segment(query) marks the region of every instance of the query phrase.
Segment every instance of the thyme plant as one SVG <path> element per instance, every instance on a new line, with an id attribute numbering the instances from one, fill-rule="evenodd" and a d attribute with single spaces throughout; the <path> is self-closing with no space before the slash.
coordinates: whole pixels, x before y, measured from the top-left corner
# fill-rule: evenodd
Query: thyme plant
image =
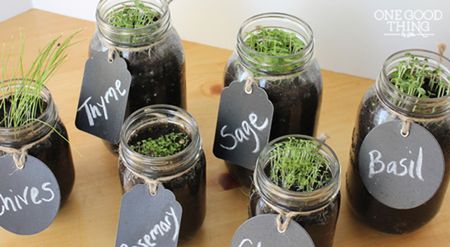
<path id="1" fill-rule="evenodd" d="M 312 192 L 324 186 L 331 180 L 332 176 L 329 164 L 329 160 L 324 157 L 319 151 L 321 144 L 315 141 L 296 138 L 290 138 L 282 142 L 275 144 L 275 147 L 270 151 L 269 158 L 269 177 L 274 183 L 285 189 L 301 192 Z"/>
<path id="2" fill-rule="evenodd" d="M 133 0 L 133 4 L 129 5 L 125 4 L 121 7 L 113 11 L 107 15 L 107 21 L 112 25 L 116 27 L 123 28 L 128 28 L 133 29 L 145 27 L 157 21 L 160 17 L 160 13 L 152 8 L 146 5 L 140 0 Z"/>
<path id="3" fill-rule="evenodd" d="M 134 145 L 131 145 L 130 148 L 134 151 L 139 153 L 145 155 L 152 157 L 163 157 L 173 155 L 183 150 L 188 146 L 190 142 L 190 138 L 188 134 L 183 132 L 175 133 L 177 132 L 172 132 L 154 139 L 150 138 L 139 141 Z"/>

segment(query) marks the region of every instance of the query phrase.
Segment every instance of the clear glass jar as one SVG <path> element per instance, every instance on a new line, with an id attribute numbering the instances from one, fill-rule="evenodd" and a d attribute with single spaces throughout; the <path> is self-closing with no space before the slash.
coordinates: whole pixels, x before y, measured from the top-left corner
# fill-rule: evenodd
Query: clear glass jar
<path id="1" fill-rule="evenodd" d="M 105 0 L 98 3 L 96 15 L 97 28 L 90 45 L 90 53 L 104 51 L 116 51 L 116 54 L 125 59 L 132 77 L 125 117 L 129 116 L 133 112 L 145 106 L 157 104 L 168 104 L 186 108 L 185 61 L 183 48 L 181 40 L 176 31 L 171 24 L 169 5 L 169 0 L 142 0 L 142 3 L 160 13 L 160 19 L 153 23 L 141 28 L 121 28 L 113 26 L 107 21 L 108 14 L 115 10 L 121 8 L 124 4 L 131 5 L 135 2 L 131 0 Z M 114 153 L 116 153 L 118 144 L 109 146 Z"/>
<path id="2" fill-rule="evenodd" d="M 201 226 L 205 216 L 206 198 L 206 159 L 201 144 L 201 140 L 196 122 L 191 115 L 182 109 L 174 106 L 164 105 L 154 105 L 142 108 L 134 113 L 125 121 L 121 134 L 119 153 L 119 170 L 122 187 L 125 192 L 129 191 L 134 185 L 145 182 L 132 174 L 136 173 L 151 179 L 173 176 L 180 174 L 180 176 L 163 183 L 164 187 L 172 191 L 183 209 L 180 232 L 180 239 L 184 240 L 192 238 L 195 233 Z M 164 157 L 152 157 L 144 155 L 134 151 L 130 147 L 130 143 L 136 140 L 143 140 L 139 137 L 148 136 L 146 132 L 149 128 L 155 130 L 159 133 L 149 133 L 154 137 L 159 137 L 158 135 L 166 134 L 165 131 L 174 128 L 181 130 L 189 135 L 191 140 L 187 147 L 183 150 L 173 155 Z"/>
<path id="3" fill-rule="evenodd" d="M 399 91 L 389 80 L 389 76 L 400 62 L 409 59 L 407 53 L 422 59 L 428 59 L 429 65 L 435 68 L 441 67 L 445 81 L 450 76 L 450 60 L 433 52 L 424 50 L 404 50 L 391 55 L 385 62 L 376 82 L 365 95 L 360 106 L 354 131 L 350 156 L 350 168 L 348 169 L 346 182 L 350 205 L 354 213 L 364 222 L 378 230 L 385 232 L 398 234 L 412 231 L 424 225 L 436 215 L 442 203 L 448 183 L 450 164 L 450 97 L 432 98 L 425 99 L 410 96 Z M 439 188 L 429 201 L 422 205 L 411 209 L 398 209 L 392 208 L 382 203 L 372 196 L 364 185 L 359 174 L 359 162 L 358 157 L 361 145 L 365 138 L 371 130 L 380 125 L 393 120 L 400 120 L 400 117 L 407 118 L 424 127 L 435 137 L 442 149 L 445 161 L 445 169 L 443 181 Z"/>
<path id="4" fill-rule="evenodd" d="M 305 215 L 292 218 L 303 227 L 311 237 L 316 247 L 331 247 L 333 244 L 334 235 L 340 208 L 340 175 L 341 169 L 336 155 L 329 146 L 321 143 L 320 152 L 329 161 L 332 178 L 326 185 L 317 190 L 310 192 L 298 192 L 285 189 L 272 182 L 267 173 L 270 156 L 270 151 L 274 149 L 275 145 L 290 138 L 297 138 L 321 142 L 313 137 L 298 135 L 287 135 L 273 140 L 263 149 L 258 158 L 254 173 L 253 186 L 250 198 L 249 213 L 250 217 L 263 214 L 277 213 L 268 203 L 285 211 L 292 212 L 301 212 Z"/>
<path id="5" fill-rule="evenodd" d="M 288 134 L 301 134 L 314 136 L 318 119 L 322 92 L 322 80 L 319 66 L 314 57 L 314 43 L 312 30 L 308 24 L 302 20 L 290 15 L 279 13 L 264 13 L 250 18 L 243 23 L 237 36 L 237 45 L 236 50 L 230 58 L 225 69 L 224 85 L 228 86 L 233 81 L 245 82 L 247 78 L 252 78 L 258 86 L 265 90 L 274 107 L 273 119 L 271 129 L 270 140 Z M 262 27 L 278 28 L 293 33 L 303 41 L 305 46 L 300 52 L 287 56 L 278 57 L 265 55 L 254 50 L 245 43 L 247 35 Z M 250 187 L 253 171 L 231 163 L 226 163 L 231 175 L 242 185 L 246 188 Z M 275 60 L 279 66 L 272 66 Z"/>
<path id="6" fill-rule="evenodd" d="M 57 180 L 60 188 L 61 198 L 61 207 L 68 198 L 72 190 L 74 184 L 75 174 L 69 141 L 67 143 L 68 138 L 67 131 L 60 119 L 52 97 L 48 89 L 44 87 L 41 92 L 41 98 L 45 104 L 45 109 L 38 118 L 39 121 L 32 121 L 26 125 L 14 128 L 8 128 L 0 127 L 0 142 L 2 146 L 19 149 L 23 146 L 44 138 L 39 142 L 28 150 L 28 154 L 38 159 L 48 166 Z M 1 92 L 9 92 L 0 96 L 7 99 L 20 85 L 18 82 L 10 82 L 7 84 L 3 84 L 0 89 Z M 62 139 L 61 134 L 66 140 Z"/>

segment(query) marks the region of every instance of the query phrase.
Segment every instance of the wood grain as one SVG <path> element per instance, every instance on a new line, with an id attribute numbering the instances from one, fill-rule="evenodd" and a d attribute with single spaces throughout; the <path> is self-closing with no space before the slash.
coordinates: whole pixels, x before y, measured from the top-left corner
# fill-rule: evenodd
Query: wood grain
<path id="1" fill-rule="evenodd" d="M 18 236 L 0 229 L 0 246 L 10 247 L 19 246 L 114 246 L 121 192 L 118 176 L 116 157 L 109 153 L 99 139 L 78 130 L 74 126 L 76 107 L 90 38 L 95 29 L 95 23 L 57 15 L 37 10 L 31 10 L 23 14 L 0 23 L 0 43 L 11 43 L 11 34 L 16 42 L 20 33 L 24 34 L 28 61 L 36 54 L 39 47 L 43 47 L 50 39 L 62 33 L 69 34 L 80 29 L 84 30 L 78 37 L 79 43 L 70 48 L 69 59 L 51 80 L 48 85 L 55 99 L 61 117 L 68 129 L 76 168 L 76 181 L 74 189 L 68 202 L 62 209 L 51 227 L 39 234 L 32 236 Z M 228 246 L 235 229 L 247 218 L 247 208 L 248 198 L 237 188 L 225 190 L 220 179 L 227 175 L 223 162 L 212 155 L 212 145 L 220 91 L 223 79 L 223 69 L 231 51 L 184 41 L 187 62 L 188 100 L 188 109 L 198 121 L 207 157 L 207 216 L 203 226 L 194 239 L 182 245 L 187 247 L 220 246 Z M 345 172 L 347 166 L 351 137 L 358 105 L 364 93 L 374 81 L 348 75 L 326 71 L 322 71 L 324 80 L 324 91 L 319 128 L 319 132 L 326 132 L 331 138 L 328 142 L 337 153 Z M 399 236 L 379 233 L 359 223 L 350 213 L 346 201 L 345 174 L 342 179 L 343 204 L 338 224 L 334 246 L 339 247 L 363 246 L 368 247 L 395 247 L 399 246 L 418 247 L 428 246 L 441 247 L 450 246 L 450 196 L 446 197 L 444 204 L 436 218 L 424 227 L 413 233 Z"/>

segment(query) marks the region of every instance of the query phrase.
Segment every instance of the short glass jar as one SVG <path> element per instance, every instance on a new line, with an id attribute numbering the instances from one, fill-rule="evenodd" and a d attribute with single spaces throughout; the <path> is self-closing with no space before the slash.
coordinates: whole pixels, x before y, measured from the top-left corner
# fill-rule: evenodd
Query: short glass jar
<path id="1" fill-rule="evenodd" d="M 252 79 L 259 87 L 265 90 L 274 107 L 274 111 L 270 136 L 270 140 L 288 134 L 300 134 L 314 136 L 318 119 L 322 92 L 322 80 L 319 66 L 314 57 L 314 42 L 312 29 L 307 23 L 297 17 L 281 13 L 264 13 L 250 18 L 243 23 L 237 36 L 237 45 L 236 50 L 230 58 L 225 69 L 224 85 L 228 86 L 234 81 L 244 82 L 248 79 Z M 305 45 L 301 51 L 287 56 L 270 56 L 256 51 L 247 45 L 245 41 L 251 33 L 258 31 L 262 27 L 279 29 L 296 35 Z M 253 171 L 229 162 L 225 162 L 231 174 L 243 187 L 250 188 Z"/>
<path id="2" fill-rule="evenodd" d="M 442 79 L 448 82 L 450 74 L 450 60 L 436 53 L 424 50 L 404 50 L 391 55 L 385 62 L 376 82 L 367 92 L 361 102 L 354 130 L 350 158 L 350 166 L 348 170 L 346 179 L 349 202 L 353 212 L 364 222 L 378 230 L 385 232 L 398 234 L 410 232 L 422 226 L 431 220 L 438 212 L 443 200 L 448 185 L 450 165 L 450 96 L 435 98 L 419 98 L 408 95 L 402 92 L 391 83 L 390 76 L 401 62 L 409 59 L 409 53 L 420 59 L 427 59 L 429 65 L 433 68 L 442 68 Z M 360 176 L 358 155 L 362 144 L 369 132 L 378 126 L 391 121 L 400 121 L 404 119 L 408 119 L 423 127 L 432 134 L 439 144 L 443 152 L 445 161 L 444 176 L 441 184 L 433 196 L 425 204 L 409 209 L 398 209 L 390 207 L 379 201 L 367 190 Z"/>
<path id="3" fill-rule="evenodd" d="M 126 5 L 133 6 L 135 1 L 129 0 L 105 0 L 98 3 L 96 15 L 97 28 L 90 45 L 90 55 L 94 52 L 113 52 L 125 60 L 132 77 L 126 110 L 125 118 L 135 111 L 145 106 L 157 104 L 168 104 L 186 108 L 185 61 L 183 47 L 179 36 L 171 24 L 169 6 L 170 0 L 140 0 L 143 4 L 158 12 L 160 16 L 158 20 L 146 26 L 137 28 L 127 28 L 115 27 L 108 22 L 108 15 L 114 11 Z M 118 144 L 108 146 L 116 154 Z"/>
<path id="4" fill-rule="evenodd" d="M 145 182 L 143 180 L 134 175 L 135 173 L 150 179 L 156 179 L 164 177 L 171 177 L 180 174 L 180 176 L 162 183 L 165 188 L 172 191 L 175 195 L 177 201 L 181 204 L 183 211 L 180 230 L 180 240 L 186 240 L 192 238 L 202 224 L 205 216 L 206 204 L 206 159 L 201 144 L 201 140 L 197 125 L 193 117 L 188 113 L 182 109 L 174 106 L 166 105 L 155 105 L 142 108 L 131 115 L 125 122 L 122 128 L 119 151 L 119 170 L 122 187 L 124 192 L 129 191 L 134 185 Z M 150 157 L 136 152 L 131 148 L 131 144 L 148 137 L 156 138 L 173 130 L 178 130 L 188 134 L 190 138 L 190 142 L 185 149 L 173 155 L 162 157 Z M 151 133 L 147 132 L 150 129 L 154 131 Z"/>
<path id="5" fill-rule="evenodd" d="M 59 185 L 61 196 L 61 207 L 68 198 L 73 188 L 75 177 L 75 172 L 72 157 L 67 131 L 64 125 L 60 119 L 52 97 L 48 89 L 45 86 L 40 93 L 41 99 L 45 103 L 45 108 L 36 121 L 31 121 L 25 125 L 13 128 L 0 127 L 0 142 L 2 146 L 19 149 L 25 145 L 38 141 L 35 145 L 28 149 L 27 153 L 43 162 L 53 173 Z M 1 97 L 6 99 L 11 95 L 21 86 L 18 81 L 5 83 L 0 88 L 0 92 L 9 92 L 6 94 L 2 94 Z"/>
<path id="6" fill-rule="evenodd" d="M 329 146 L 312 137 L 300 135 L 288 135 L 274 139 L 263 149 L 258 158 L 254 173 L 252 192 L 250 196 L 249 213 L 250 217 L 262 214 L 277 214 L 273 207 L 275 207 L 285 212 L 297 212 L 300 214 L 292 219 L 301 225 L 308 233 L 311 237 L 316 247 L 332 247 L 340 208 L 340 175 L 341 169 L 336 155 Z M 314 141 L 321 144 L 319 151 L 329 162 L 329 167 L 331 171 L 331 180 L 321 188 L 311 192 L 298 192 L 282 188 L 273 182 L 267 174 L 268 167 L 270 164 L 270 152 L 274 149 L 276 144 L 287 140 L 290 138 L 297 138 Z"/>

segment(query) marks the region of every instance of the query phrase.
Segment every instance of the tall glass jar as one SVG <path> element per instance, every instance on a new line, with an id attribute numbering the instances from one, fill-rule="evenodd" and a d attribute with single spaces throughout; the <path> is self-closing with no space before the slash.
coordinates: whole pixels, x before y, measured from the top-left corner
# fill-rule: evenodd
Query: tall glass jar
<path id="1" fill-rule="evenodd" d="M 306 22 L 294 16 L 280 13 L 264 13 L 252 17 L 243 23 L 238 33 L 236 50 L 230 58 L 225 69 L 224 85 L 228 86 L 234 81 L 244 82 L 250 78 L 260 87 L 265 90 L 274 107 L 273 119 L 271 129 L 270 140 L 288 134 L 301 134 L 313 136 L 315 134 L 322 94 L 322 80 L 319 66 L 314 57 L 314 42 L 312 29 Z M 252 32 L 258 31 L 261 27 L 276 28 L 296 35 L 305 45 L 301 51 L 287 56 L 270 56 L 256 51 L 247 45 L 245 41 Z M 250 188 L 253 171 L 231 163 L 225 162 L 231 174 L 242 186 Z"/>
<path id="2" fill-rule="evenodd" d="M 301 215 L 292 218 L 303 227 L 311 237 L 316 247 L 331 247 L 333 244 L 334 235 L 340 208 L 340 166 L 336 155 L 329 146 L 323 143 L 320 148 L 320 153 L 329 161 L 329 165 L 331 172 L 331 180 L 324 186 L 312 192 L 298 192 L 282 188 L 273 182 L 267 174 L 268 167 L 270 164 L 270 155 L 276 144 L 287 140 L 290 138 L 297 138 L 316 141 L 320 143 L 320 141 L 311 137 L 299 135 L 287 135 L 273 140 L 261 151 L 255 168 L 253 182 L 253 188 L 250 197 L 249 213 L 250 217 L 262 214 L 278 213 L 272 207 L 276 207 L 286 212 L 301 212 Z"/>
<path id="3" fill-rule="evenodd" d="M 112 12 L 126 5 L 133 6 L 134 0 L 105 0 L 99 2 L 96 13 L 97 29 L 92 39 L 90 46 L 90 53 L 105 51 L 114 52 L 125 60 L 132 78 L 127 104 L 125 117 L 129 116 L 133 112 L 145 106 L 156 104 L 168 104 L 184 108 L 186 108 L 185 71 L 185 60 L 183 48 L 180 38 L 171 24 L 169 5 L 170 1 L 166 0 L 140 0 L 144 5 L 149 7 L 159 13 L 159 19 L 153 23 L 143 27 L 137 28 L 127 28 L 115 27 L 108 22 L 108 15 Z M 116 153 L 118 144 L 109 146 Z"/>
<path id="4" fill-rule="evenodd" d="M 385 62 L 376 82 L 365 95 L 360 106 L 354 131 L 350 156 L 350 167 L 347 174 L 347 188 L 350 205 L 354 213 L 364 222 L 380 231 L 399 234 L 412 231 L 424 225 L 436 215 L 442 203 L 448 184 L 450 165 L 450 95 L 438 98 L 417 98 L 403 93 L 391 83 L 390 76 L 401 62 L 410 59 L 409 53 L 420 59 L 427 59 L 430 66 L 435 69 L 440 67 L 442 71 L 442 79 L 448 82 L 450 74 L 450 60 L 433 52 L 424 50 L 404 50 L 391 55 Z M 390 121 L 398 121 L 407 119 L 423 127 L 432 134 L 440 146 L 444 156 L 445 164 L 442 182 L 432 197 L 422 205 L 408 209 L 397 209 L 389 206 L 376 199 L 367 189 L 362 180 L 359 167 L 365 164 L 359 164 L 359 156 L 361 145 L 371 130 Z"/>
<path id="5" fill-rule="evenodd" d="M 40 94 L 41 98 L 45 104 L 45 108 L 39 117 L 37 121 L 31 121 L 25 125 L 13 128 L 0 127 L 0 145 L 11 148 L 19 149 L 25 145 L 38 141 L 35 145 L 28 149 L 27 153 L 43 162 L 52 172 L 58 182 L 60 188 L 61 198 L 61 206 L 67 200 L 72 190 L 74 184 L 75 174 L 71 151 L 66 128 L 60 119 L 52 97 L 48 89 L 44 87 Z M 8 94 L 2 94 L 1 97 L 6 99 L 17 89 L 21 86 L 19 82 L 10 82 L 7 84 L 3 84 L 0 89 L 1 92 L 8 92 Z M 0 155 L 4 155 L 1 151 Z"/>
<path id="6" fill-rule="evenodd" d="M 201 226 L 205 216 L 206 198 L 206 159 L 201 144 L 201 140 L 196 122 L 191 115 L 182 109 L 174 106 L 164 105 L 153 105 L 141 109 L 130 115 L 124 124 L 121 134 L 119 153 L 119 170 L 122 187 L 125 192 L 129 191 L 134 185 L 145 182 L 133 174 L 137 174 L 153 179 L 157 179 L 163 177 L 171 177 L 180 174 L 179 176 L 163 183 L 164 187 L 172 191 L 175 195 L 177 201 L 181 204 L 183 211 L 180 230 L 180 236 L 181 240 L 190 239 Z M 166 134 L 168 130 L 173 130 L 175 129 L 180 130 L 189 135 L 191 141 L 185 149 L 173 155 L 162 157 L 151 157 L 133 151 L 130 144 L 140 139 L 144 136 L 158 137 L 162 134 Z M 147 133 L 148 128 L 156 131 L 158 133 Z"/>

